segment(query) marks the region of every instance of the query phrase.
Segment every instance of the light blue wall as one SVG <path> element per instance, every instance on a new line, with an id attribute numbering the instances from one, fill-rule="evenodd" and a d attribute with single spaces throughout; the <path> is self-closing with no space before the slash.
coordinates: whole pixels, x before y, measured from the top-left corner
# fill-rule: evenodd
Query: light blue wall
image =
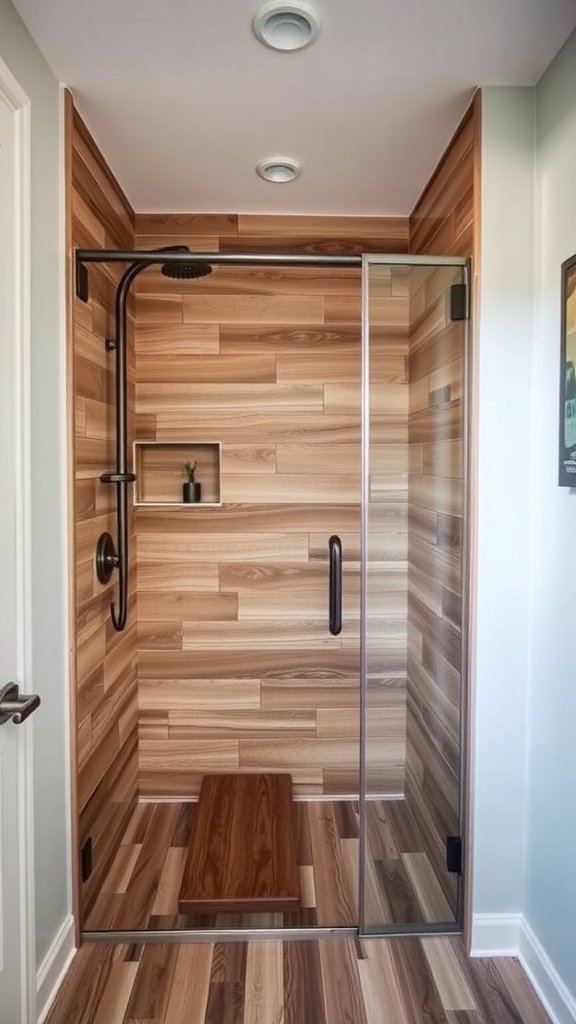
<path id="1" fill-rule="evenodd" d="M 528 451 L 532 370 L 530 356 L 533 313 L 533 220 L 534 152 L 533 95 L 532 88 L 487 88 L 482 90 L 481 257 L 475 406 L 478 411 L 477 449 L 478 457 L 476 638 L 474 658 L 476 699 L 472 774 L 474 795 L 473 914 L 520 914 L 524 901 L 526 812 L 526 755 L 528 709 L 530 460 Z"/>
<path id="2" fill-rule="evenodd" d="M 576 492 L 557 487 L 560 353 L 560 263 L 576 252 L 576 32 L 534 89 L 490 88 L 482 89 L 482 241 L 478 373 L 478 567 L 475 717 L 473 911 L 475 915 L 522 915 L 567 988 L 576 995 Z"/>
<path id="3" fill-rule="evenodd" d="M 31 346 L 32 412 L 31 435 L 33 487 L 32 524 L 33 591 L 32 596 L 32 678 L 24 683 L 42 696 L 42 706 L 33 719 L 34 742 L 36 929 L 37 962 L 39 966 L 70 910 L 70 860 L 68 803 L 66 694 L 67 680 L 64 549 L 66 525 L 65 486 L 65 453 L 63 444 L 64 390 L 64 343 L 62 323 L 63 244 L 59 203 L 62 148 L 60 86 L 10 2 L 0 0 L 0 55 L 31 100 L 32 179 L 31 238 Z"/>
<path id="4" fill-rule="evenodd" d="M 538 231 L 536 240 L 537 308 L 534 367 L 532 517 L 531 701 L 531 725 L 529 738 L 527 865 L 525 912 L 528 921 L 569 989 L 576 995 L 576 492 L 557 486 L 560 316 L 560 263 L 576 252 L 576 37 L 574 33 L 536 88 L 536 204 Z"/>

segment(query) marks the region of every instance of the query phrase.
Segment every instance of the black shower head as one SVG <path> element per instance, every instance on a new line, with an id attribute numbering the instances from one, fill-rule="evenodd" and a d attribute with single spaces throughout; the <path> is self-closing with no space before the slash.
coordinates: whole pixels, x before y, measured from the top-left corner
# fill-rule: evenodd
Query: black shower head
<path id="1" fill-rule="evenodd" d="M 161 266 L 161 271 L 164 276 L 173 279 L 191 279 L 200 278 L 212 274 L 212 266 L 208 263 L 191 260 L 189 263 L 185 262 L 170 262 L 166 263 Z M 167 252 L 184 253 L 190 251 L 187 245 L 176 245 L 155 250 L 158 252 Z"/>
<path id="2" fill-rule="evenodd" d="M 173 278 L 177 281 L 190 281 L 194 278 L 207 278 L 208 274 L 212 272 L 212 268 L 209 263 L 199 262 L 191 259 L 190 263 L 163 263 L 160 269 L 166 278 Z M 165 246 L 161 249 L 155 249 L 154 252 L 159 253 L 190 253 L 189 246 Z"/>
<path id="3" fill-rule="evenodd" d="M 191 279 L 200 278 L 212 274 L 212 268 L 210 264 L 202 262 L 192 262 L 188 263 L 180 262 L 169 262 L 161 266 L 161 271 L 164 276 L 173 279 Z"/>

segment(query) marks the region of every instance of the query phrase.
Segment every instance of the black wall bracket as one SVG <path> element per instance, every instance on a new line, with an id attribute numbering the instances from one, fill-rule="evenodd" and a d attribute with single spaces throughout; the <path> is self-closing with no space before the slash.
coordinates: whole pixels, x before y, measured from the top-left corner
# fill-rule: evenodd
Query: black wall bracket
<path id="1" fill-rule="evenodd" d="M 88 837 L 83 844 L 80 851 L 80 856 L 81 876 L 82 882 L 86 882 L 91 875 L 93 863 L 92 850 L 92 841 L 91 837 Z"/>
<path id="2" fill-rule="evenodd" d="M 76 294 L 79 299 L 84 302 L 88 302 L 89 298 L 89 286 L 88 271 L 86 265 L 77 260 L 76 263 Z"/>
<path id="3" fill-rule="evenodd" d="M 459 283 L 451 286 L 450 291 L 450 319 L 453 321 L 460 321 L 469 319 L 469 307 L 468 288 L 465 283 Z"/>
<path id="4" fill-rule="evenodd" d="M 448 836 L 446 840 L 446 864 L 448 872 L 461 875 L 462 871 L 462 867 L 463 845 L 461 836 Z"/>

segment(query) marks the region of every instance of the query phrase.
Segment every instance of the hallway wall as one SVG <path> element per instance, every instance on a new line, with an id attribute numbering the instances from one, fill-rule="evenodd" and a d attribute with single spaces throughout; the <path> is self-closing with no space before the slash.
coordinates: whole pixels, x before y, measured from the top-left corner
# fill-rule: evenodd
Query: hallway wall
<path id="1" fill-rule="evenodd" d="M 528 771 L 526 917 L 572 995 L 572 1012 L 576 1017 L 576 963 L 573 924 L 576 914 L 576 887 L 573 852 L 576 847 L 576 817 L 574 810 L 576 687 L 572 656 L 573 620 L 573 582 L 576 572 L 576 555 L 574 545 L 575 490 L 557 487 L 557 470 L 560 357 L 560 264 L 576 253 L 576 199 L 573 180 L 576 161 L 576 36 L 574 32 L 537 86 L 535 94 L 536 132 L 536 298 L 532 444 L 532 492 L 533 510 L 530 539 L 532 588 L 530 654 L 531 675 L 530 726 L 528 741 Z"/>
<path id="2" fill-rule="evenodd" d="M 74 693 L 76 728 L 77 806 L 79 817 L 78 852 L 88 837 L 92 839 L 93 870 L 81 893 L 85 913 L 103 879 L 137 794 L 137 721 L 135 553 L 133 512 L 129 524 L 131 563 L 128 624 L 124 632 L 116 633 L 110 620 L 110 602 L 116 598 L 117 572 L 106 587 L 100 585 L 95 572 L 95 551 L 99 535 L 106 530 L 116 537 L 115 489 L 100 482 L 100 474 L 115 468 L 115 439 L 114 353 L 106 351 L 105 338 L 115 338 L 114 308 L 116 283 L 123 269 L 94 264 L 89 267 L 90 298 L 86 304 L 73 294 L 71 335 L 73 424 L 73 458 L 75 474 L 74 523 L 76 621 L 74 642 L 76 675 Z M 68 244 L 71 248 L 133 248 L 133 212 L 70 100 L 67 109 L 67 162 L 69 183 Z M 129 436 L 133 428 L 134 403 L 132 330 L 129 326 Z"/>
<path id="3" fill-rule="evenodd" d="M 31 417 L 30 450 L 34 499 L 30 504 L 30 534 L 33 568 L 31 602 L 31 645 L 32 679 L 21 681 L 24 692 L 38 692 L 43 704 L 26 727 L 33 737 L 34 778 L 35 886 L 36 965 L 41 966 L 71 912 L 69 836 L 68 691 L 66 566 L 66 457 L 64 441 L 65 370 L 63 240 L 61 226 L 63 191 L 61 178 L 62 104 L 58 82 L 9 0 L 0 0 L 0 56 L 30 98 L 32 159 L 31 175 L 30 330 Z"/>
<path id="4" fill-rule="evenodd" d="M 475 753 L 471 765 L 474 796 L 473 915 L 519 914 L 524 904 L 526 841 L 526 731 L 529 696 L 530 566 L 530 437 L 533 325 L 533 257 L 534 117 L 532 88 L 482 89 L 482 245 L 480 277 L 477 391 L 478 397 L 478 450 L 476 644 L 474 654 L 476 680 Z M 484 949 L 481 936 L 475 940 L 476 948 Z"/>
<path id="5" fill-rule="evenodd" d="M 137 283 L 136 378 L 137 438 L 160 441 L 222 441 L 221 508 L 137 509 L 139 617 L 140 782 L 145 795 L 185 795 L 197 792 L 203 773 L 225 769 L 291 771 L 297 794 L 356 793 L 358 784 L 360 481 L 360 271 L 352 270 L 216 268 L 209 279 L 172 283 L 155 270 L 147 271 Z M 382 539 L 380 557 L 387 565 L 374 584 L 390 613 L 386 637 L 388 667 L 371 722 L 371 784 L 378 793 L 402 793 L 404 768 L 405 643 L 394 620 L 395 594 L 405 592 L 406 483 L 397 448 L 406 442 L 405 354 L 383 344 L 378 359 L 386 409 L 378 420 L 382 474 L 379 480 Z M 407 251 L 407 221 L 363 218 L 261 217 L 226 215 L 137 215 L 137 246 L 160 246 L 179 241 L 203 250 L 324 252 Z M 328 537 L 341 534 L 345 554 L 343 634 L 335 639 L 328 632 Z M 378 320 L 406 338 L 407 299 L 390 294 L 381 298 Z M 181 479 L 174 463 L 172 493 L 178 498 Z"/>

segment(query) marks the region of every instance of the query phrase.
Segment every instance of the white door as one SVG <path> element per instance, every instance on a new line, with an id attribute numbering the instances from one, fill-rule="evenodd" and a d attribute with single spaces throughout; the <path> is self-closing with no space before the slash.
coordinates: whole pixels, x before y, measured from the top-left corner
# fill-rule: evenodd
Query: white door
<path id="1" fill-rule="evenodd" d="M 0 484 L 0 694 L 11 681 L 20 685 L 21 692 L 31 689 L 28 635 L 27 538 L 26 520 L 27 500 L 28 342 L 28 231 L 29 109 L 25 96 L 4 65 L 0 63 Z M 30 719 L 17 725 L 11 719 L 0 724 L 0 1021 L 4 1024 L 33 1024 L 34 996 L 29 981 L 32 969 L 32 917 L 31 752 Z"/>

